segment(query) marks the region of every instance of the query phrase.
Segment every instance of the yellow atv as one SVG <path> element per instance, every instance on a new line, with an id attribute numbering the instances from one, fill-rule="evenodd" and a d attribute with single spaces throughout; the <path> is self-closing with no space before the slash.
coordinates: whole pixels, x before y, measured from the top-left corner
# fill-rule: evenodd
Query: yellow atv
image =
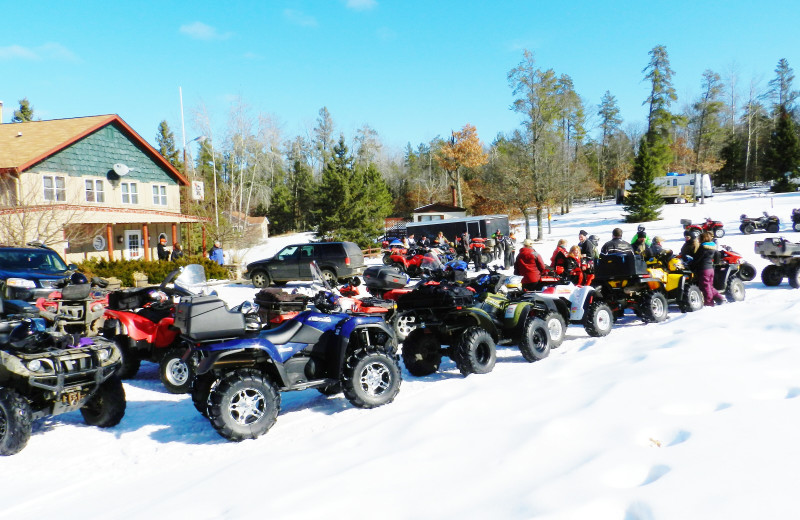
<path id="1" fill-rule="evenodd" d="M 662 281 L 668 302 L 676 304 L 683 313 L 692 312 L 702 309 L 704 305 L 704 297 L 695 279 L 693 272 L 686 267 L 681 258 L 674 256 L 671 250 L 665 250 L 662 254 L 647 261 L 648 270 L 653 277 Z"/>

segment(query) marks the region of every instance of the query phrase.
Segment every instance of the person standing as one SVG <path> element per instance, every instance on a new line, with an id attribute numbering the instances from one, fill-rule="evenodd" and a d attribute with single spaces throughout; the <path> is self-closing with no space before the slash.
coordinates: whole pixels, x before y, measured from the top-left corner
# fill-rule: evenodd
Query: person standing
<path id="1" fill-rule="evenodd" d="M 224 253 L 219 240 L 216 240 L 212 248 L 209 252 L 209 259 L 219 264 L 220 265 L 224 265 Z"/>
<path id="2" fill-rule="evenodd" d="M 541 277 L 546 268 L 542 258 L 535 250 L 531 239 L 525 239 L 515 262 L 514 267 L 514 273 L 523 277 L 521 282 L 524 290 L 535 290 L 539 288 Z"/>
<path id="3" fill-rule="evenodd" d="M 173 245 L 173 249 L 170 258 L 170 260 L 174 262 L 175 261 L 183 257 L 185 255 L 184 254 L 180 245 L 180 244 L 176 243 Z"/>
<path id="4" fill-rule="evenodd" d="M 682 246 L 679 253 L 684 262 L 688 264 L 694 257 L 696 253 L 699 248 L 699 243 L 695 235 L 689 230 L 684 231 L 685 242 Z"/>
<path id="5" fill-rule="evenodd" d="M 690 263 L 690 267 L 695 274 L 700 288 L 704 296 L 704 304 L 707 306 L 712 306 L 723 303 L 724 299 L 716 289 L 713 284 L 714 280 L 714 261 L 717 254 L 717 246 L 713 239 L 713 233 L 706 231 L 700 234 L 700 245 L 694 257 Z"/>
<path id="6" fill-rule="evenodd" d="M 495 260 L 500 260 L 504 258 L 505 254 L 505 247 L 506 245 L 505 238 L 502 232 L 498 229 L 493 235 L 495 242 L 495 247 L 493 252 L 493 256 Z"/>
<path id="7" fill-rule="evenodd" d="M 632 248 L 630 243 L 622 239 L 623 232 L 621 228 L 615 228 L 612 232 L 612 239 L 604 244 L 601 249 L 601 254 L 626 252 L 632 252 Z"/>
<path id="8" fill-rule="evenodd" d="M 508 269 L 513 266 L 514 262 L 515 246 L 515 238 L 513 232 L 508 236 L 504 238 L 504 268 Z"/>
<path id="9" fill-rule="evenodd" d="M 581 230 L 578 237 L 581 254 L 585 257 L 592 259 L 596 259 L 598 255 L 597 247 L 595 245 L 593 241 L 588 238 L 588 234 L 586 230 Z"/>
<path id="10" fill-rule="evenodd" d="M 162 235 L 159 239 L 159 242 L 157 246 L 157 255 L 159 260 L 167 261 L 170 257 L 170 251 L 166 247 L 166 237 Z"/>

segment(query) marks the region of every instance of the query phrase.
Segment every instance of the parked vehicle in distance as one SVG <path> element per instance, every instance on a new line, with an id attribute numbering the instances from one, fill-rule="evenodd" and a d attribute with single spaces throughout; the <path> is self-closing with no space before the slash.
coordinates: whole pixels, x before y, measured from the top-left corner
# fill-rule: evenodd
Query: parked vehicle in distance
<path id="1" fill-rule="evenodd" d="M 13 299 L 27 301 L 33 301 L 38 298 L 47 296 L 54 291 L 56 282 L 61 281 L 73 271 L 78 269 L 74 264 L 67 264 L 54 250 L 41 244 L 29 243 L 29 247 L 18 247 L 0 246 L 0 295 L 6 299 Z"/>
<path id="2" fill-rule="evenodd" d="M 320 242 L 316 243 L 296 244 L 284 247 L 274 257 L 249 263 L 243 277 L 251 280 L 256 288 L 266 287 L 272 284 L 281 285 L 294 280 L 309 281 L 313 279 L 309 266 L 310 262 L 315 261 L 321 270 L 324 277 L 332 287 L 336 284 L 338 279 L 344 279 L 363 274 L 365 266 L 363 253 L 357 244 L 350 242 Z"/>
<path id="3" fill-rule="evenodd" d="M 792 229 L 797 232 L 800 232 L 800 208 L 795 208 L 794 210 L 793 208 L 791 215 L 792 225 Z"/>
<path id="4" fill-rule="evenodd" d="M 761 278 L 764 285 L 770 287 L 779 285 L 784 277 L 788 279 L 789 285 L 793 288 L 800 288 L 800 243 L 793 243 L 783 238 L 769 238 L 763 241 L 756 241 L 754 245 L 755 252 L 771 263 L 762 270 Z"/>
<path id="5" fill-rule="evenodd" d="M 769 233 L 775 233 L 779 232 L 780 226 L 780 221 L 778 217 L 773 215 L 770 215 L 765 211 L 761 217 L 751 218 L 744 214 L 740 216 L 741 223 L 739 229 L 744 234 L 750 234 L 757 230 L 763 230 Z"/>

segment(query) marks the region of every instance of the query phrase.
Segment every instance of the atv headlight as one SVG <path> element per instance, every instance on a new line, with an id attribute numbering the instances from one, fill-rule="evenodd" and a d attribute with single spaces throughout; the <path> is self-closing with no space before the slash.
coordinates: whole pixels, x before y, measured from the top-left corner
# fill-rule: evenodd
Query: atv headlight
<path id="1" fill-rule="evenodd" d="M 35 282 L 31 280 L 20 278 L 8 278 L 6 281 L 6 285 L 10 287 L 15 287 L 20 288 L 31 289 L 36 288 Z"/>
<path id="2" fill-rule="evenodd" d="M 30 371 L 34 372 L 38 372 L 42 368 L 42 364 L 40 360 L 36 359 L 27 363 L 27 367 Z"/>
<path id="3" fill-rule="evenodd" d="M 97 353 L 99 361 L 103 362 L 108 360 L 111 356 L 111 350 L 107 348 L 102 348 L 97 351 Z"/>
<path id="4" fill-rule="evenodd" d="M 40 375 L 45 374 L 51 374 L 55 372 L 52 362 L 48 359 L 44 358 L 45 359 L 35 359 L 30 361 L 26 363 L 26 367 L 32 372 L 36 373 Z"/>

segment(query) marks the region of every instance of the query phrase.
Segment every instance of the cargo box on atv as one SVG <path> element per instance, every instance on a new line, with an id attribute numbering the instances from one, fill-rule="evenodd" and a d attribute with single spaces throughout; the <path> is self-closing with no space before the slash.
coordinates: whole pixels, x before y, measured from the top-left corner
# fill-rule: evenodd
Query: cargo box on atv
<path id="1" fill-rule="evenodd" d="M 132 310 L 141 308 L 147 303 L 151 301 L 148 293 L 153 289 L 150 287 L 141 287 L 114 291 L 109 294 L 109 301 L 108 308 L 112 310 Z"/>
<path id="2" fill-rule="evenodd" d="M 782 238 L 769 238 L 763 241 L 756 241 L 754 247 L 755 252 L 764 257 L 783 257 L 800 256 L 800 243 L 792 243 Z"/>
<path id="3" fill-rule="evenodd" d="M 364 282 L 367 287 L 371 289 L 389 290 L 394 289 L 399 289 L 405 287 L 408 281 L 408 276 L 398 268 L 393 266 L 371 266 L 364 271 L 363 276 Z"/>
<path id="4" fill-rule="evenodd" d="M 601 254 L 595 265 L 595 280 L 599 281 L 606 280 L 610 280 L 647 275 L 648 273 L 646 264 L 643 258 L 630 252 L 631 253 L 617 253 Z"/>
<path id="5" fill-rule="evenodd" d="M 224 302 L 216 296 L 195 296 L 182 298 L 176 307 L 174 325 L 181 330 L 182 334 L 196 341 L 211 340 L 244 336 L 246 331 L 245 317 L 242 313 L 228 310 Z"/>
<path id="6" fill-rule="evenodd" d="M 289 312 L 299 312 L 305 310 L 309 301 L 309 297 L 301 294 L 292 294 L 280 289 L 272 288 L 264 288 L 255 295 L 254 302 L 259 305 L 259 309 L 258 313 L 262 323 L 268 323 L 275 318 L 284 313 Z"/>
<path id="7" fill-rule="evenodd" d="M 434 308 L 447 308 L 466 307 L 473 304 L 475 293 L 464 287 L 451 285 L 446 283 L 439 284 L 426 284 L 418 287 L 409 293 L 400 296 L 397 301 L 397 305 L 398 311 L 417 309 Z"/>

